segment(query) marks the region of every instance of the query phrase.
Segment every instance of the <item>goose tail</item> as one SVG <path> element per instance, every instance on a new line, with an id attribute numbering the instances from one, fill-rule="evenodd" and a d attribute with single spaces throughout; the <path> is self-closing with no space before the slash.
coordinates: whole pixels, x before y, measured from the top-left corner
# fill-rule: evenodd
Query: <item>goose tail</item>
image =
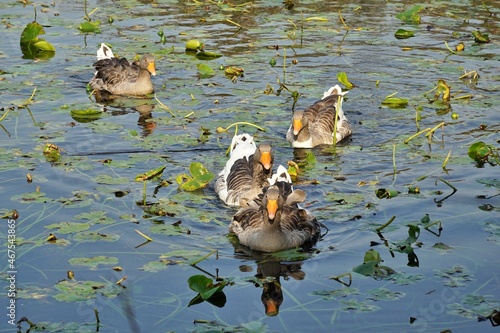
<path id="1" fill-rule="evenodd" d="M 112 51 L 106 44 L 102 43 L 99 49 L 97 51 L 97 60 L 108 59 L 114 58 L 114 55 Z"/>

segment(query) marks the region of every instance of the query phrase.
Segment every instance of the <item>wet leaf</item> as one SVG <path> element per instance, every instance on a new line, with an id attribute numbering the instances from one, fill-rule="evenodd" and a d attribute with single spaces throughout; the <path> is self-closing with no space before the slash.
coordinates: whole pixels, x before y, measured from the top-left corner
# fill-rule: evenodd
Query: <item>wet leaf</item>
<path id="1" fill-rule="evenodd" d="M 61 223 L 56 223 L 45 226 L 46 229 L 57 229 L 57 233 L 62 234 L 68 234 L 86 230 L 90 228 L 90 224 L 88 223 L 63 222 L 59 222 Z"/>
<path id="2" fill-rule="evenodd" d="M 380 309 L 379 307 L 374 305 L 370 304 L 364 300 L 363 301 L 359 301 L 354 299 L 351 299 L 347 300 L 340 300 L 341 305 L 343 311 L 353 311 L 357 313 L 370 312 L 376 311 Z"/>
<path id="3" fill-rule="evenodd" d="M 411 31 L 403 29 L 398 29 L 395 34 L 395 37 L 398 39 L 406 39 L 412 37 L 414 37 L 414 31 Z"/>
<path id="4" fill-rule="evenodd" d="M 207 299 L 217 292 L 222 291 L 226 284 L 224 281 L 219 282 L 214 284 L 213 280 L 203 275 L 194 275 L 188 278 L 188 284 L 190 288 L 194 291 L 199 293 L 203 300 L 207 300 Z"/>
<path id="5" fill-rule="evenodd" d="M 123 184 L 127 184 L 129 181 L 129 179 L 125 177 L 115 177 L 108 175 L 98 175 L 93 179 L 96 183 L 101 184 L 114 185 Z"/>
<path id="6" fill-rule="evenodd" d="M 372 289 L 367 291 L 366 294 L 368 295 L 367 299 L 375 301 L 393 301 L 398 300 L 404 297 L 405 293 L 400 292 L 396 291 L 390 291 L 389 289 L 385 288 L 375 288 L 377 289 Z"/>
<path id="7" fill-rule="evenodd" d="M 44 34 L 45 34 L 45 32 L 42 25 L 41 25 L 37 22 L 34 21 L 26 25 L 26 26 L 21 34 L 20 41 L 20 43 L 29 43 L 38 40 L 38 36 Z"/>
<path id="8" fill-rule="evenodd" d="M 422 5 L 414 5 L 414 6 L 401 13 L 398 13 L 396 16 L 397 19 L 401 20 L 406 23 L 420 23 L 421 18 L 419 14 L 423 7 Z"/>
<path id="9" fill-rule="evenodd" d="M 196 54 L 196 58 L 200 59 L 201 60 L 209 60 L 218 58 L 222 57 L 222 54 L 220 54 L 213 52 L 205 51 L 201 51 L 197 53 Z"/>
<path id="10" fill-rule="evenodd" d="M 171 224 L 155 224 L 148 229 L 152 233 L 159 234 L 167 236 L 174 236 L 182 234 L 186 234 L 187 230 L 179 226 L 175 226 Z"/>
<path id="11" fill-rule="evenodd" d="M 469 147 L 468 151 L 468 155 L 469 157 L 477 162 L 484 162 L 488 160 L 489 156 L 491 156 L 496 160 L 497 164 L 499 163 L 498 159 L 499 159 L 498 151 L 497 150 L 494 146 L 486 144 L 485 142 L 480 141 L 475 143 L 474 143 Z"/>
<path id="12" fill-rule="evenodd" d="M 178 175 L 176 178 L 177 184 L 178 182 L 180 188 L 186 191 L 194 191 L 201 188 L 205 187 L 208 183 L 208 182 L 214 178 L 214 174 L 206 169 L 201 163 L 197 162 L 192 162 L 190 165 L 190 170 L 191 176 L 184 174 Z"/>
<path id="13" fill-rule="evenodd" d="M 86 21 L 82 23 L 81 23 L 78 28 L 81 32 L 86 33 L 94 33 L 99 34 L 100 32 L 100 21 L 96 21 L 92 22 L 90 21 Z"/>
<path id="14" fill-rule="evenodd" d="M 391 198 L 398 196 L 399 192 L 393 189 L 389 189 L 381 188 L 376 190 L 376 194 L 377 198 L 381 199 L 386 198 L 388 199 Z"/>
<path id="15" fill-rule="evenodd" d="M 354 86 L 349 80 L 347 76 L 346 72 L 339 72 L 337 75 L 337 77 L 338 81 L 344 85 L 347 90 L 349 90 L 353 88 Z"/>
<path id="16" fill-rule="evenodd" d="M 110 283 L 95 281 L 80 281 L 76 282 L 72 281 L 62 280 L 55 285 L 55 288 L 60 292 L 53 296 L 56 300 L 66 302 L 83 302 L 97 297 L 98 294 L 107 297 L 114 297 L 118 296 L 122 289 L 118 287 L 114 286 L 114 284 Z"/>
<path id="17" fill-rule="evenodd" d="M 115 234 L 106 234 L 98 232 L 90 231 L 82 231 L 84 232 L 79 232 L 74 235 L 72 239 L 75 241 L 80 242 L 94 242 L 101 241 L 112 242 L 116 241 L 120 239 L 120 236 Z"/>
<path id="18" fill-rule="evenodd" d="M 82 258 L 73 258 L 68 261 L 70 265 L 75 266 L 87 266 L 91 269 L 97 269 L 98 264 L 99 265 L 107 265 L 114 266 L 118 264 L 118 258 L 114 257 L 104 256 L 94 256 L 96 257 Z"/>
<path id="19" fill-rule="evenodd" d="M 196 65 L 197 67 L 201 78 L 205 78 L 213 76 L 215 73 L 215 71 L 209 66 L 205 64 L 198 64 Z"/>
<path id="20" fill-rule="evenodd" d="M 197 250 L 175 250 L 161 255 L 159 258 L 162 259 L 169 259 L 174 261 L 177 263 L 183 263 L 188 264 L 192 261 L 198 260 L 201 257 L 205 255 L 205 253 L 201 251 Z"/>
<path id="21" fill-rule="evenodd" d="M 480 43 L 489 43 L 490 41 L 489 37 L 487 33 L 482 33 L 479 31 L 476 31 L 472 32 L 472 34 L 474 37 L 475 42 Z"/>
<path id="22" fill-rule="evenodd" d="M 406 107 L 406 106 L 408 103 L 408 99 L 404 98 L 392 97 L 387 97 L 382 101 L 382 105 L 392 108 L 401 108 Z"/>
<path id="23" fill-rule="evenodd" d="M 339 300 L 345 298 L 349 296 L 361 295 L 360 291 L 356 288 L 352 287 L 348 288 L 345 288 L 328 291 L 326 290 L 318 291 L 314 291 L 310 294 L 317 296 L 321 296 L 324 300 Z"/>
<path id="24" fill-rule="evenodd" d="M 449 87 L 444 79 L 439 79 L 438 82 L 435 96 L 434 100 L 438 100 L 440 96 L 442 96 L 442 100 L 445 101 L 449 101 L 450 99 L 450 87 Z"/>
<path id="25" fill-rule="evenodd" d="M 146 173 L 140 174 L 135 177 L 135 181 L 141 181 L 150 180 L 154 178 L 161 177 L 162 174 L 166 166 L 162 166 L 148 171 Z"/>
<path id="26" fill-rule="evenodd" d="M 204 45 L 200 41 L 196 40 L 188 40 L 185 45 L 186 50 L 191 50 L 195 51 L 202 50 Z"/>

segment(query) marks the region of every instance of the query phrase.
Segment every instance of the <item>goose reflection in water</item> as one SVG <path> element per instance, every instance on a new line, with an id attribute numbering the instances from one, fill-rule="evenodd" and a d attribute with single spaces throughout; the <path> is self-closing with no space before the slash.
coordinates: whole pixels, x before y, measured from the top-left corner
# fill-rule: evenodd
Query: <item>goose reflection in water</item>
<path id="1" fill-rule="evenodd" d="M 304 280 L 305 274 L 301 269 L 302 262 L 284 263 L 276 261 L 265 261 L 258 263 L 257 273 L 256 277 L 263 282 L 263 287 L 261 299 L 265 309 L 265 314 L 268 316 L 275 316 L 279 314 L 279 309 L 283 301 L 283 295 L 280 277 L 284 277 L 284 280 L 289 280 L 290 277 L 296 280 Z"/>

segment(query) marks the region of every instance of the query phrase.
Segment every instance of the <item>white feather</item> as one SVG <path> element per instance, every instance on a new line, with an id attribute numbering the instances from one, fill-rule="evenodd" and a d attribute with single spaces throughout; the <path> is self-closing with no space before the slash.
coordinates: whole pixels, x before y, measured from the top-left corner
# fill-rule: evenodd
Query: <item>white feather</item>
<path id="1" fill-rule="evenodd" d="M 114 55 L 112 51 L 106 44 L 102 43 L 101 42 L 101 46 L 97 51 L 97 60 L 108 59 L 114 58 Z"/>

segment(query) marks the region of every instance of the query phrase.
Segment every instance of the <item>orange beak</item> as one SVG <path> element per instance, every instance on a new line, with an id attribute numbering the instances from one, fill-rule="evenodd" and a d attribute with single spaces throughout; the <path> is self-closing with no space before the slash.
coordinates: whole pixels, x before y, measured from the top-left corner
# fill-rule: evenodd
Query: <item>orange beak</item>
<path id="1" fill-rule="evenodd" d="M 270 299 L 265 301 L 265 305 L 266 309 L 265 309 L 267 317 L 268 316 L 276 316 L 279 312 L 279 311 L 275 303 L 272 299 Z"/>
<path id="2" fill-rule="evenodd" d="M 147 70 L 152 74 L 150 75 L 156 76 L 156 72 L 155 63 L 153 62 L 149 62 L 151 63 L 148 63 Z"/>
<path id="3" fill-rule="evenodd" d="M 278 204 L 277 200 L 269 200 L 267 204 L 267 208 L 268 214 L 269 219 L 272 220 L 275 218 L 276 213 L 278 209 Z"/>
<path id="4" fill-rule="evenodd" d="M 294 135 L 298 135 L 298 134 L 302 128 L 302 123 L 300 119 L 294 119 L 293 122 L 293 133 Z"/>
<path id="5" fill-rule="evenodd" d="M 263 152 L 261 156 L 261 160 L 260 161 L 266 170 L 269 170 L 271 167 L 271 156 L 270 152 Z"/>

